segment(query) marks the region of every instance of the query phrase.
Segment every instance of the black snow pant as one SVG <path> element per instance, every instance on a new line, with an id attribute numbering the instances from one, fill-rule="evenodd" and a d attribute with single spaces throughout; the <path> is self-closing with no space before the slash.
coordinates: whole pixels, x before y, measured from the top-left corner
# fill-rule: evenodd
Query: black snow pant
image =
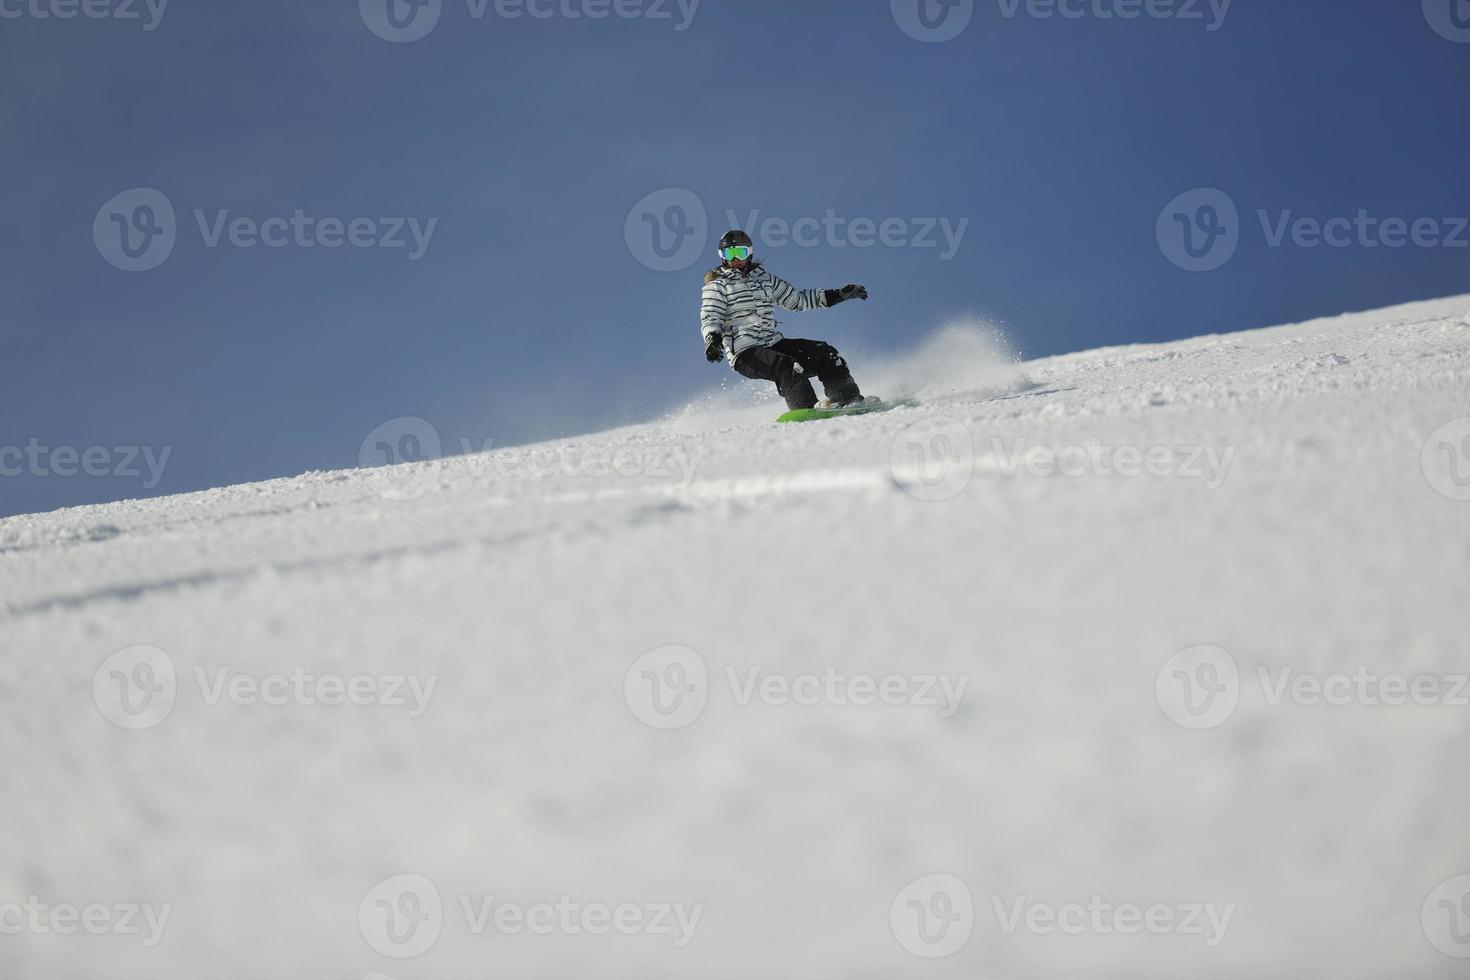
<path id="1" fill-rule="evenodd" d="M 790 409 L 805 409 L 815 407 L 817 400 L 810 378 L 815 375 L 822 383 L 828 399 L 835 403 L 845 403 L 862 397 L 845 361 L 836 349 L 826 342 L 789 338 L 780 340 L 770 347 L 752 348 L 743 351 L 734 362 L 735 371 L 746 377 L 757 380 L 773 381 Z"/>

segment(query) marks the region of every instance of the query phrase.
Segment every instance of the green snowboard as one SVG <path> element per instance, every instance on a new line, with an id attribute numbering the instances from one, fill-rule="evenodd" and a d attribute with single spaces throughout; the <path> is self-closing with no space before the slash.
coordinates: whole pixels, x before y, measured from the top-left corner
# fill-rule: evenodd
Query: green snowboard
<path id="1" fill-rule="evenodd" d="M 896 401 L 880 401 L 850 408 L 830 409 L 813 408 L 788 411 L 777 419 L 777 423 L 802 422 L 884 412 L 901 407 L 908 407 L 918 404 L 914 400 L 905 399 Z"/>

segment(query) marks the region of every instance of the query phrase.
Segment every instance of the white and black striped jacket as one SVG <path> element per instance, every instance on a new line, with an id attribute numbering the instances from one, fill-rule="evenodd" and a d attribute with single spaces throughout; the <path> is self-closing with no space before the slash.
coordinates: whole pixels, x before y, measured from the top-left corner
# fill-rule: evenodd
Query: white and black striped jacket
<path id="1" fill-rule="evenodd" d="M 714 334 L 724 335 L 728 362 L 732 364 L 739 354 L 750 348 L 771 346 L 782 339 L 774 313 L 775 305 L 796 312 L 828 307 L 826 292 L 821 289 L 798 290 L 785 280 L 773 275 L 759 265 L 753 265 L 742 272 L 725 266 L 712 270 L 706 275 L 702 293 L 701 316 L 701 333 L 707 346 Z"/>

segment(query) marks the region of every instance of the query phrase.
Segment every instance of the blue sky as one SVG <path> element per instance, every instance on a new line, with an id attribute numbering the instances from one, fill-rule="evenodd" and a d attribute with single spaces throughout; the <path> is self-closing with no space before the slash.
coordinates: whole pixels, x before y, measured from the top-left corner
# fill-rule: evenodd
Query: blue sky
<path id="1" fill-rule="evenodd" d="M 1470 0 L 1063 0 L 951 0 L 951 7 L 921 0 L 432 0 L 420 9 L 389 0 L 123 1 L 81 0 L 0 0 L 0 157 L 4 166 L 0 515 L 356 465 L 365 434 L 398 415 L 428 419 L 446 444 L 510 444 L 646 419 L 731 376 L 703 362 L 696 319 L 700 278 L 730 212 L 767 221 L 753 230 L 771 268 L 803 287 L 866 282 L 874 300 L 788 322 L 789 331 L 876 353 L 904 350 L 956 313 L 993 318 L 1027 356 L 1241 329 L 1470 290 L 1469 209 Z M 1332 226 L 1330 246 L 1302 218 Z"/>

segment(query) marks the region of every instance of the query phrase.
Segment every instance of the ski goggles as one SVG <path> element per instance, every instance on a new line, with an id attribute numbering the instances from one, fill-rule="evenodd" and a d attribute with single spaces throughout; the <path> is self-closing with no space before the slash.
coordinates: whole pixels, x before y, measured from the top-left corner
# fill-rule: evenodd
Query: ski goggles
<path id="1" fill-rule="evenodd" d="M 735 245 L 719 249 L 720 256 L 726 261 L 740 261 L 747 260 L 753 256 L 754 250 L 752 246 Z"/>

